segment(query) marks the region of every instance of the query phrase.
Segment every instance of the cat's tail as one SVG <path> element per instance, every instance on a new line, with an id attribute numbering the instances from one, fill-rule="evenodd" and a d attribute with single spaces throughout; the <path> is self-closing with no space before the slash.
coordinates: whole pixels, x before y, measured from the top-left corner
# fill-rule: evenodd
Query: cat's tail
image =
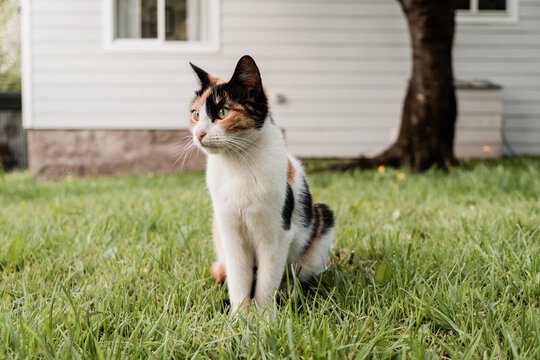
<path id="1" fill-rule="evenodd" d="M 334 228 L 334 218 L 333 213 L 327 205 L 320 203 L 314 203 L 313 206 L 313 225 L 311 235 L 311 242 L 318 242 L 319 238 Z"/>
<path id="2" fill-rule="evenodd" d="M 311 231 L 308 240 L 303 249 L 300 259 L 298 263 L 301 267 L 300 276 L 300 280 L 304 280 L 323 271 L 327 267 L 328 259 L 328 255 L 331 248 L 334 236 L 334 217 L 333 213 L 327 205 L 318 203 L 314 203 L 312 209 L 312 218 Z"/>

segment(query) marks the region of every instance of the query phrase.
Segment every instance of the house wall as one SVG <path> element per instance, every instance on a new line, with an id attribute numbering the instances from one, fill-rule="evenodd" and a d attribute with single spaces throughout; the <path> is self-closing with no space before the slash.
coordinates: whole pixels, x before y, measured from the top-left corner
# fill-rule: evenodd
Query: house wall
<path id="1" fill-rule="evenodd" d="M 402 102 L 410 69 L 408 29 L 396 0 L 221 0 L 221 47 L 217 54 L 192 54 L 145 52 L 113 52 L 104 50 L 102 0 L 27 0 L 23 5 L 23 20 L 30 24 L 23 49 L 28 56 L 25 65 L 25 126 L 34 129 L 184 129 L 188 126 L 188 104 L 196 87 L 194 78 L 188 60 L 220 77 L 230 76 L 239 57 L 244 54 L 253 55 L 262 71 L 263 80 L 271 96 L 272 113 L 277 124 L 285 129 L 289 150 L 299 156 L 341 156 L 372 155 L 384 149 L 397 136 Z M 540 0 L 520 0 L 520 21 L 512 24 L 486 25 L 458 24 L 455 46 L 455 72 L 458 79 L 488 79 L 502 86 L 504 139 L 511 145 L 504 150 L 540 155 Z M 459 136 L 456 145 L 478 149 L 496 140 L 480 131 L 478 136 Z M 460 105 L 474 115 L 475 105 L 466 101 Z M 279 105 L 275 100 L 279 93 L 287 101 Z"/>

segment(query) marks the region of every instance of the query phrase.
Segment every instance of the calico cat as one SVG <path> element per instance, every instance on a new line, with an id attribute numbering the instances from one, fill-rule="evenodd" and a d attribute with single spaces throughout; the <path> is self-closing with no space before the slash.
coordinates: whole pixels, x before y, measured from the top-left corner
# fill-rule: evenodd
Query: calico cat
<path id="1" fill-rule="evenodd" d="M 263 306 L 271 300 L 274 293 L 280 286 L 287 265 L 298 270 L 297 276 L 302 281 L 325 270 L 334 234 L 334 220 L 332 211 L 324 204 L 313 204 L 304 172 L 299 161 L 287 153 L 282 133 L 270 117 L 267 98 L 258 68 L 251 56 L 244 56 L 238 62 L 232 78 L 228 82 L 213 76 L 196 66 L 190 63 L 200 81 L 201 87 L 191 105 L 190 125 L 195 145 L 207 154 L 207 164 L 206 177 L 213 204 L 214 219 L 213 232 L 217 260 L 212 267 L 212 275 L 219 282 L 227 281 L 232 310 L 245 309 L 253 299 L 257 306 Z"/>

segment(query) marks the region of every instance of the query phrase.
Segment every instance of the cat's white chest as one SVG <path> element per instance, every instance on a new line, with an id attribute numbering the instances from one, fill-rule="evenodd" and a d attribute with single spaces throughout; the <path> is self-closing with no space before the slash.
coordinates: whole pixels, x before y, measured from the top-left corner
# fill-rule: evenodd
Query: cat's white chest
<path id="1" fill-rule="evenodd" d="M 214 204 L 228 207 L 236 209 L 242 209 L 255 208 L 271 204 L 273 199 L 280 196 L 282 192 L 277 183 L 276 174 L 272 173 L 272 169 L 265 168 L 245 169 L 237 167 L 232 168 L 217 160 L 209 162 L 207 170 L 207 182 Z M 285 178 L 283 178 L 283 186 L 285 186 Z"/>

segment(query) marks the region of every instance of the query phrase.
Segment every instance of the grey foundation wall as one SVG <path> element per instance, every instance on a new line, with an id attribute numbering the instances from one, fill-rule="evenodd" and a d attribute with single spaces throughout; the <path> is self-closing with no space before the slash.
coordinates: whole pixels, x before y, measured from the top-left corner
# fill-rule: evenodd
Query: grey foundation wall
<path id="1" fill-rule="evenodd" d="M 185 130 L 28 130 L 29 167 L 32 173 L 39 178 L 46 179 L 58 179 L 69 175 L 79 177 L 90 176 L 126 174 L 168 173 L 203 169 L 205 163 L 204 156 L 196 150 L 190 151 L 184 158 L 189 131 Z"/>

